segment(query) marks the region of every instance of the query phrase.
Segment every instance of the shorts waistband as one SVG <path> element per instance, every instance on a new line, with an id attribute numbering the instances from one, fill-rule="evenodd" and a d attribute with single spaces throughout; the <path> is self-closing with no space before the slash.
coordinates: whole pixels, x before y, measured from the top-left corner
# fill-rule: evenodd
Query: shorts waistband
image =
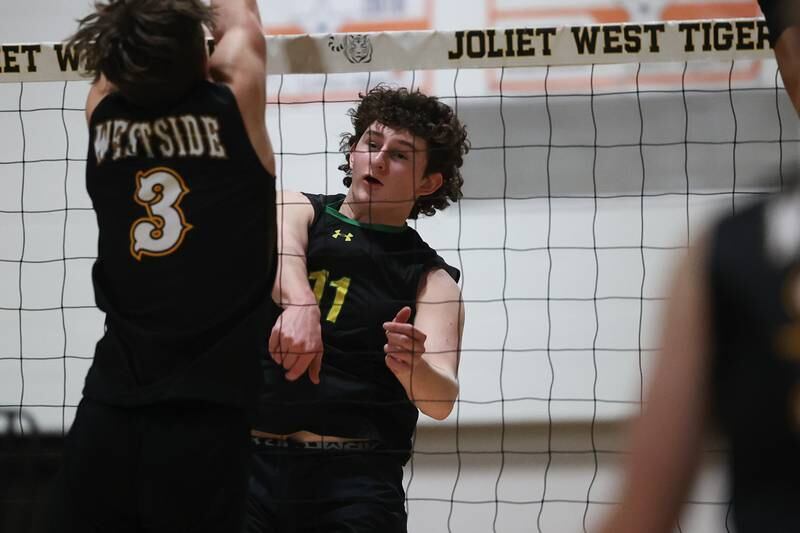
<path id="1" fill-rule="evenodd" d="M 369 440 L 365 441 L 328 441 L 324 440 L 318 441 L 299 441 L 287 439 L 279 439 L 263 437 L 251 436 L 251 440 L 252 444 L 255 449 L 292 449 L 315 450 L 375 450 L 378 446 L 378 442 Z"/>

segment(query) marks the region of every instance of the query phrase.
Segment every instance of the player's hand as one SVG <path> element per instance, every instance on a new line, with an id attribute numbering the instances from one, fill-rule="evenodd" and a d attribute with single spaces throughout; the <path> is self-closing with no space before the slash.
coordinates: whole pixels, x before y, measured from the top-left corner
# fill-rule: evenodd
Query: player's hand
<path id="1" fill-rule="evenodd" d="M 384 347 L 386 365 L 404 386 L 409 385 L 412 370 L 418 365 L 423 363 L 421 357 L 425 350 L 426 335 L 412 324 L 408 322 L 411 315 L 411 307 L 405 306 L 399 311 L 391 322 L 385 322 L 383 325 L 388 343 Z"/>
<path id="2" fill-rule="evenodd" d="M 315 305 L 290 305 L 282 313 L 272 329 L 269 341 L 269 351 L 273 360 L 286 370 L 285 376 L 288 381 L 295 381 L 307 371 L 310 379 L 315 384 L 319 384 L 323 350 L 319 308 Z"/>

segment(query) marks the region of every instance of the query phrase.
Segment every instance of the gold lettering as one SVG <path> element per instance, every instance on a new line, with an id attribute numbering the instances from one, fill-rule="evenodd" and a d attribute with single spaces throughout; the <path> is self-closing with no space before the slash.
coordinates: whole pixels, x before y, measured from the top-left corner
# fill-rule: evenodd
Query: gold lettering
<path id="1" fill-rule="evenodd" d="M 154 154 L 150 141 L 150 137 L 152 134 L 152 129 L 149 123 L 145 122 L 139 124 L 140 139 L 148 157 L 153 158 Z"/>
<path id="2" fill-rule="evenodd" d="M 227 158 L 226 150 L 220 139 L 219 132 L 219 126 L 217 118 L 206 116 L 200 117 L 204 128 L 205 135 L 209 148 L 209 156 L 216 158 Z"/>
<path id="3" fill-rule="evenodd" d="M 174 145 L 168 134 L 168 125 L 164 119 L 160 119 L 155 122 L 154 127 L 156 136 L 162 141 L 159 148 L 163 157 L 172 157 L 175 152 Z"/>
<path id="4" fill-rule="evenodd" d="M 117 160 L 123 155 L 122 142 L 122 138 L 129 125 L 128 121 L 124 120 L 113 120 L 112 147 L 112 159 Z"/>
<path id="5" fill-rule="evenodd" d="M 204 152 L 204 147 L 196 117 L 189 115 L 181 117 L 181 121 L 186 131 L 188 144 L 189 155 L 194 156 L 202 156 Z"/>
<path id="6" fill-rule="evenodd" d="M 180 131 L 179 131 L 177 119 L 174 117 L 169 117 L 167 118 L 172 128 L 172 133 L 178 147 L 178 155 L 181 157 L 185 157 L 187 152 L 186 151 L 186 147 L 184 142 Z"/>
<path id="7" fill-rule="evenodd" d="M 111 130 L 111 121 L 106 121 L 95 126 L 94 144 L 95 158 L 98 166 L 102 163 L 106 156 L 110 144 Z"/>

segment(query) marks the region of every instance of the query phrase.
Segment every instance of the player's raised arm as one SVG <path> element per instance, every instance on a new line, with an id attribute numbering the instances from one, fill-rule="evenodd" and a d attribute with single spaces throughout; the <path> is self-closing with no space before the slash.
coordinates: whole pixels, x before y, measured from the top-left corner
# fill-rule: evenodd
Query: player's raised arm
<path id="1" fill-rule="evenodd" d="M 800 25 L 794 25 L 784 31 L 775 44 L 775 54 L 786 90 L 796 110 L 800 114 Z"/>
<path id="2" fill-rule="evenodd" d="M 211 5 L 215 12 L 215 22 L 212 32 L 215 42 L 214 52 L 209 60 L 209 74 L 214 81 L 225 83 L 231 88 L 237 100 L 245 126 L 253 146 L 266 169 L 275 176 L 275 167 L 274 154 L 265 124 L 266 90 L 266 43 L 263 33 L 257 3 L 253 0 L 212 0 Z"/>
<path id="3" fill-rule="evenodd" d="M 774 51 L 779 70 L 787 92 L 797 112 L 800 113 L 800 7 L 795 0 L 759 0 L 759 4 L 764 14 L 769 31 L 769 39 Z"/>

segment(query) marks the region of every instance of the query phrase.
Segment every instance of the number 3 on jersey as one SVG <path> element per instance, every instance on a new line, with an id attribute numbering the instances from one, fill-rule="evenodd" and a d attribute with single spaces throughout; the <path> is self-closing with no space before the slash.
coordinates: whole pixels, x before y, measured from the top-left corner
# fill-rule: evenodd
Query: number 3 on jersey
<path id="1" fill-rule="evenodd" d="M 137 173 L 134 200 L 146 209 L 147 216 L 136 220 L 132 225 L 130 233 L 131 245 L 131 255 L 141 262 L 143 255 L 158 257 L 171 254 L 181 245 L 186 234 L 192 227 L 186 221 L 180 206 L 182 199 L 189 190 L 181 176 L 173 170 L 163 167 L 157 167 L 146 171 Z"/>
<path id="2" fill-rule="evenodd" d="M 329 286 L 336 289 L 336 293 L 334 297 L 333 303 L 326 317 L 326 321 L 335 323 L 344 304 L 351 280 L 347 276 L 331 281 Z M 308 278 L 314 282 L 313 291 L 318 304 L 321 302 L 323 294 L 330 273 L 326 270 L 321 270 L 309 273 Z"/>

